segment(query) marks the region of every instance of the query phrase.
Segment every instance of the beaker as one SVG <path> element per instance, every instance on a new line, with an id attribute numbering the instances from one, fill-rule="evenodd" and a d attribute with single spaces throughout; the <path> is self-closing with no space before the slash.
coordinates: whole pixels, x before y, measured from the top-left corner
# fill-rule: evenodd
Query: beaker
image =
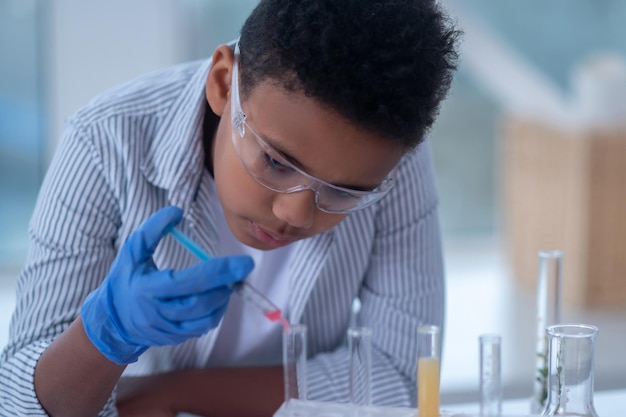
<path id="1" fill-rule="evenodd" d="M 502 410 L 502 392 L 501 369 L 501 336 L 494 334 L 486 334 L 479 337 L 480 362 L 480 415 L 486 417 L 497 417 L 501 416 Z"/>
<path id="2" fill-rule="evenodd" d="M 291 324 L 283 333 L 283 357 L 284 379 L 285 402 L 294 399 L 306 400 L 308 393 L 307 370 L 307 329 L 306 325 L 300 324 Z"/>
<path id="3" fill-rule="evenodd" d="M 417 373 L 418 395 L 418 417 L 439 417 L 440 387 L 440 327 L 433 325 L 419 326 L 417 330 L 418 348 Z"/>
<path id="4" fill-rule="evenodd" d="M 542 414 L 544 416 L 563 416 L 598 417 L 593 403 L 594 361 L 595 338 L 598 331 L 597 327 L 584 324 L 561 324 L 548 327 L 546 331 L 549 339 L 549 356 L 548 393 L 547 402 Z"/>
<path id="5" fill-rule="evenodd" d="M 530 407 L 532 413 L 540 413 L 545 407 L 548 391 L 547 383 L 548 363 L 548 345 L 546 333 L 546 327 L 560 322 L 561 307 L 562 267 L 563 254 L 560 250 L 539 251 L 539 270 L 537 286 L 537 308 L 536 359 L 535 376 L 533 394 Z"/>
<path id="6" fill-rule="evenodd" d="M 349 357 L 349 399 L 352 404 L 359 405 L 370 406 L 372 402 L 371 397 L 371 372 L 372 362 L 371 349 L 372 329 L 365 327 L 352 327 L 347 330 Z"/>

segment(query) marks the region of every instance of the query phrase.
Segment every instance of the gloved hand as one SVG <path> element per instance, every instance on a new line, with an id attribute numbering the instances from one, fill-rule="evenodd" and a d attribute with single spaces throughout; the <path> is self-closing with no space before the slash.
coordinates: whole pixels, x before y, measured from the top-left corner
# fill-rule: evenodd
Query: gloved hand
<path id="1" fill-rule="evenodd" d="M 176 207 L 165 207 L 149 217 L 135 232 L 130 235 L 117 256 L 104 282 L 85 299 L 81 309 L 82 320 L 88 337 L 100 352 L 110 360 L 118 364 L 127 364 L 135 361 L 150 346 L 174 345 L 194 337 L 198 337 L 217 326 L 224 314 L 232 291 L 228 285 L 244 279 L 253 268 L 253 260 L 247 256 L 216 258 L 203 262 L 184 270 L 158 270 L 151 258 L 157 245 L 168 229 L 182 220 L 182 210 Z"/>

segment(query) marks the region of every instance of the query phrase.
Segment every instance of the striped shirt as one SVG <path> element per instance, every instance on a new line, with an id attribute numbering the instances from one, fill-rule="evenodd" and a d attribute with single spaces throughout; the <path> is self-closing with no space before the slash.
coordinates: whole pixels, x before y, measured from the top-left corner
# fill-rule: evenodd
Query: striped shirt
<path id="1" fill-rule="evenodd" d="M 41 189 L 29 229 L 31 243 L 26 264 L 19 277 L 16 308 L 11 321 L 9 341 L 0 358 L 0 415 L 46 415 L 34 391 L 34 367 L 45 348 L 77 318 L 83 299 L 103 281 L 122 243 L 150 214 L 167 205 L 177 205 L 185 212 L 180 228 L 215 255 L 218 230 L 210 192 L 212 178 L 204 166 L 202 123 L 205 110 L 204 84 L 211 61 L 183 64 L 141 77 L 92 100 L 69 121 Z M 348 379 L 346 331 L 350 321 L 352 299 L 357 296 L 362 300 L 361 323 L 373 329 L 372 396 L 375 405 L 416 406 L 416 325 L 425 324 L 443 325 L 444 305 L 443 263 L 437 209 L 438 204 L 429 147 L 427 142 L 402 160 L 395 188 L 377 204 L 352 214 L 330 231 L 295 243 L 288 266 L 291 278 L 288 303 L 291 321 L 308 325 L 308 365 L 310 399 L 342 402 L 348 399 Z M 217 330 L 179 345 L 149 349 L 129 371 L 139 374 L 207 366 Z M 168 237 L 160 243 L 153 259 L 162 268 L 182 268 L 197 263 L 193 257 Z M 99 415 L 117 416 L 113 395 Z"/>

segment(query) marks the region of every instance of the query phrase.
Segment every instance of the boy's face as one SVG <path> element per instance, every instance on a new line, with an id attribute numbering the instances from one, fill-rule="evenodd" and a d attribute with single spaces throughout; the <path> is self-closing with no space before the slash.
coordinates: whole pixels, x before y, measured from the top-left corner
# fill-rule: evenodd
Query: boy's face
<path id="1" fill-rule="evenodd" d="M 266 80 L 254 88 L 248 98 L 240 104 L 247 116 L 246 122 L 265 142 L 282 153 L 294 165 L 309 174 L 332 184 L 359 189 L 372 189 L 382 182 L 399 161 L 407 149 L 388 140 L 357 128 L 347 121 L 301 93 L 289 93 Z M 239 159 L 233 144 L 232 135 L 237 133 L 231 122 L 230 94 L 233 90 L 228 89 L 226 101 L 220 101 L 221 119 L 213 141 L 212 154 L 213 171 L 218 195 L 229 227 L 238 240 L 249 246 L 264 250 L 274 249 L 328 230 L 343 220 L 348 215 L 327 213 L 316 208 L 314 191 L 308 190 L 285 194 L 272 191 L 250 176 Z M 207 97 L 212 108 L 216 110 L 209 93 L 211 74 L 207 86 Z M 246 134 L 241 140 L 252 140 Z"/>

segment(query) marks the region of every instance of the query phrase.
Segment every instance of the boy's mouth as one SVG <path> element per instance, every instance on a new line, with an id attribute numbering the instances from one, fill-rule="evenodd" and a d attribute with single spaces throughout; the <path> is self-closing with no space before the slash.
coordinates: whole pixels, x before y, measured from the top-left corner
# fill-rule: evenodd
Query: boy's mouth
<path id="1" fill-rule="evenodd" d="M 252 230 L 254 237 L 259 241 L 273 248 L 285 246 L 293 242 L 298 239 L 290 238 L 286 238 L 269 231 L 268 231 L 260 226 L 255 222 L 251 222 Z"/>

